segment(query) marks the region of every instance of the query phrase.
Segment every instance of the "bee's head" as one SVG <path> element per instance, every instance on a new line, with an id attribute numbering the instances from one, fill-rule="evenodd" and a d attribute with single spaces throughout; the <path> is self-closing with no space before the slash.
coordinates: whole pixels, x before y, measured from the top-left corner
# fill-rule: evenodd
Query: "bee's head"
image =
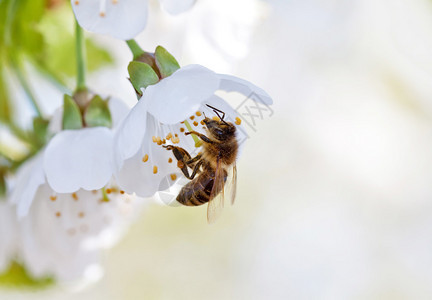
<path id="1" fill-rule="evenodd" d="M 210 134 L 216 139 L 222 141 L 232 138 L 235 134 L 236 129 L 234 125 L 232 123 L 224 121 L 225 113 L 222 111 L 214 107 L 207 104 L 208 107 L 213 109 L 214 113 L 220 118 L 216 120 L 208 118 L 204 114 L 205 118 L 203 121 L 205 124 Z M 222 116 L 218 114 L 222 112 Z"/>
<path id="2" fill-rule="evenodd" d="M 212 137 L 220 141 L 228 140 L 234 136 L 236 129 L 234 125 L 232 123 L 223 121 L 224 120 L 214 120 L 207 117 L 203 120 L 203 121 Z"/>

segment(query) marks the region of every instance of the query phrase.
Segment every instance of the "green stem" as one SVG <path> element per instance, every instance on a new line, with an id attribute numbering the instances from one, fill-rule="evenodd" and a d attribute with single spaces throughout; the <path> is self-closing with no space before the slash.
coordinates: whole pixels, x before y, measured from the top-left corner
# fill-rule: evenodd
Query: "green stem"
<path id="1" fill-rule="evenodd" d="M 42 114 L 37 102 L 36 98 L 33 93 L 31 88 L 24 74 L 19 65 L 19 63 L 17 63 L 15 59 L 12 59 L 12 64 L 16 75 L 28 98 L 35 111 L 39 117 L 42 117 Z"/>
<path id="2" fill-rule="evenodd" d="M 195 143 L 195 147 L 197 147 L 201 146 L 201 142 L 198 137 L 194 134 L 191 134 L 192 137 Z M 191 126 L 188 122 L 189 121 L 185 120 L 184 123 L 187 128 L 189 131 L 193 131 L 193 130 Z"/>
<path id="3" fill-rule="evenodd" d="M 126 42 L 133 55 L 133 58 L 134 60 L 141 56 L 141 55 L 145 53 L 145 52 L 138 44 L 135 40 L 131 39 L 132 40 L 127 40 Z"/>
<path id="4" fill-rule="evenodd" d="M 78 23 L 79 22 L 75 21 L 76 23 L 75 31 L 76 39 L 76 48 L 77 70 L 77 86 L 76 91 L 86 90 L 86 80 L 85 76 L 86 68 L 86 57 L 84 34 L 82 29 Z"/>

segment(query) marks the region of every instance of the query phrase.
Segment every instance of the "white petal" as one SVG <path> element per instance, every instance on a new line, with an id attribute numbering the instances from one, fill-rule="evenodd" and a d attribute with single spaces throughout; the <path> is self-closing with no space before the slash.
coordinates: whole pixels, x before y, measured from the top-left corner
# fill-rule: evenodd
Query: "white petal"
<path id="1" fill-rule="evenodd" d="M 72 6 L 79 25 L 89 31 L 101 34 L 106 34 L 119 39 L 128 40 L 133 38 L 145 28 L 147 20 L 147 0 L 71 0 Z"/>
<path id="2" fill-rule="evenodd" d="M 0 273 L 2 273 L 9 265 L 12 260 L 16 254 L 17 242 L 17 225 L 16 214 L 14 210 L 11 205 L 4 201 L 4 199 L 0 199 Z"/>
<path id="3" fill-rule="evenodd" d="M 118 170 L 122 167 L 123 161 L 131 157 L 136 154 L 141 145 L 146 129 L 147 110 L 148 102 L 145 98 L 147 93 L 144 93 L 144 95 L 138 103 L 133 107 L 120 125 L 115 131 L 114 144 L 114 161 L 116 170 Z"/>
<path id="4" fill-rule="evenodd" d="M 111 115 L 112 121 L 112 127 L 113 129 L 119 126 L 123 120 L 127 115 L 129 113 L 130 109 L 126 104 L 125 102 L 119 99 L 115 98 L 110 98 L 108 104 Z"/>
<path id="5" fill-rule="evenodd" d="M 9 199 L 10 203 L 17 204 L 17 215 L 20 217 L 26 216 L 39 186 L 46 182 L 43 167 L 43 150 L 41 150 L 40 153 L 20 167 L 17 176 L 16 182 Z"/>
<path id="6" fill-rule="evenodd" d="M 161 122 L 165 124 L 174 124 L 184 120 L 198 109 L 201 103 L 214 94 L 219 86 L 219 80 L 215 72 L 199 65 L 190 65 L 180 69 L 168 77 L 162 80 L 155 85 L 149 86 L 146 91 L 146 98 L 149 103 L 149 112 Z"/>
<path id="7" fill-rule="evenodd" d="M 164 139 L 171 131 L 172 135 L 178 134 L 180 140 L 185 139 L 192 139 L 181 134 L 179 130 L 180 126 L 159 126 L 158 122 L 150 115 L 148 115 L 146 128 L 147 128 L 144 138 L 141 140 L 142 144 L 136 154 L 130 158 L 124 161 L 123 165 L 115 175 L 118 185 L 124 190 L 129 193 L 135 193 L 139 196 L 144 197 L 148 197 L 154 195 L 164 184 L 167 176 L 173 184 L 175 180 L 170 179 L 170 175 L 180 172 L 176 165 L 176 161 L 171 152 L 165 149 L 160 145 L 152 141 L 153 136 Z M 171 163 L 167 161 L 171 158 Z M 143 160 L 146 155 L 147 159 Z M 166 189 L 167 187 L 162 188 Z"/>
<path id="8" fill-rule="evenodd" d="M 160 0 L 162 6 L 165 10 L 171 14 L 175 15 L 184 12 L 189 9 L 194 5 L 196 0 Z"/>
<path id="9" fill-rule="evenodd" d="M 246 96 L 250 96 L 253 93 L 257 95 L 263 103 L 270 106 L 273 102 L 272 98 L 262 89 L 258 87 L 250 82 L 240 78 L 234 76 L 222 74 L 217 74 L 220 80 L 220 84 L 219 89 L 229 92 L 233 91 L 238 92 Z"/>
<path id="10" fill-rule="evenodd" d="M 56 192 L 65 193 L 73 192 L 81 188 L 88 190 L 99 189 L 106 185 L 112 176 L 112 151 L 113 135 L 109 128 L 102 127 L 97 127 L 93 128 L 86 128 L 78 130 L 68 130 L 58 133 L 49 143 L 44 154 L 44 168 L 47 178 L 48 183 Z"/>

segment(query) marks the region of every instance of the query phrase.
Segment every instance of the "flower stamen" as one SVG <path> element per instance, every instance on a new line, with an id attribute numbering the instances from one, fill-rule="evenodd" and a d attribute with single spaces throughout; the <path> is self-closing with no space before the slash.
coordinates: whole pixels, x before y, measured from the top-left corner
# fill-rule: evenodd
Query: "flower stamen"
<path id="1" fill-rule="evenodd" d="M 157 166 L 153 166 L 153 174 L 157 174 L 158 170 L 158 167 Z"/>
<path id="2" fill-rule="evenodd" d="M 145 162 L 143 163 L 147 162 L 149 157 L 148 154 L 145 154 L 142 159 L 142 162 Z"/>
<path id="3" fill-rule="evenodd" d="M 240 125 L 241 123 L 241 119 L 238 117 L 236 117 L 235 122 L 236 125 Z"/>

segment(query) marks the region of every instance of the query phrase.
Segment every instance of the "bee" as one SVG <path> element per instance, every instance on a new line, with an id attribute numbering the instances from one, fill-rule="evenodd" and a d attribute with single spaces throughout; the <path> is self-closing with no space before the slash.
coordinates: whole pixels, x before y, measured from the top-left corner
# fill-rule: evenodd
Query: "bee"
<path id="1" fill-rule="evenodd" d="M 236 185 L 237 177 L 236 160 L 239 146 L 236 137 L 236 129 L 235 125 L 224 120 L 225 112 L 207 104 L 219 118 L 219 120 L 210 119 L 204 115 L 203 124 L 204 122 L 207 135 L 194 131 L 185 132 L 186 135 L 195 134 L 202 142 L 202 152 L 192 158 L 190 154 L 183 148 L 171 145 L 162 146 L 166 149 L 172 151 L 177 161 L 177 165 L 181 170 L 185 177 L 191 180 L 181 190 L 176 198 L 179 203 L 188 206 L 197 206 L 208 203 L 207 212 L 207 219 L 209 223 L 213 223 L 219 215 L 224 205 L 225 192 L 224 189 L 228 190 L 227 198 L 233 205 L 236 194 Z M 229 173 L 231 181 L 227 183 Z M 188 168 L 192 169 L 191 175 Z"/>

